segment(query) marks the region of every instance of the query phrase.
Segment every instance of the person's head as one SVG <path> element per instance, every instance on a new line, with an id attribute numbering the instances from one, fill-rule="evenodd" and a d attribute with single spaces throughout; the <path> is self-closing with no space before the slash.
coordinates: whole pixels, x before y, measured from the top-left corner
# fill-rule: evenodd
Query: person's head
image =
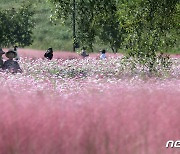
<path id="1" fill-rule="evenodd" d="M 50 53 L 53 53 L 53 49 L 50 47 L 50 49 L 49 47 L 47 51 Z"/>
<path id="2" fill-rule="evenodd" d="M 1 57 L 4 53 L 5 55 L 5 53 L 2 49 L 1 47 L 0 49 L 0 55 Z"/>
<path id="3" fill-rule="evenodd" d="M 17 55 L 17 54 L 13 49 L 9 49 L 7 53 L 6 51 L 6 54 L 5 54 L 7 58 L 10 58 L 8 59 L 13 60 L 13 57 L 14 59 Z"/>
<path id="4" fill-rule="evenodd" d="M 105 54 L 106 52 L 106 50 L 104 49 L 100 51 L 102 52 L 100 53 Z"/>

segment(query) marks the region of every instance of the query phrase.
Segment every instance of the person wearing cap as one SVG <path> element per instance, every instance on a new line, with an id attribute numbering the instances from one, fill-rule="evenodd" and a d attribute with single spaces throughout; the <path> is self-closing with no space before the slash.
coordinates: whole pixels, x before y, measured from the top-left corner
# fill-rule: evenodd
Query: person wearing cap
<path id="1" fill-rule="evenodd" d="M 53 57 L 53 49 L 52 48 L 48 48 L 48 49 L 44 55 L 45 58 L 49 60 L 51 60 Z"/>
<path id="2" fill-rule="evenodd" d="M 3 60 L 2 55 L 6 53 L 1 49 L 3 48 L 0 48 L 0 68 L 4 67 L 3 66 Z"/>
<path id="3" fill-rule="evenodd" d="M 4 62 L 3 66 L 3 70 L 7 70 L 12 73 L 19 73 L 17 72 L 22 73 L 22 71 L 18 63 L 18 62 L 13 60 L 17 55 L 17 54 L 13 49 L 9 49 L 8 52 L 5 53 L 5 54 L 8 59 L 8 60 Z"/>
<path id="4" fill-rule="evenodd" d="M 99 51 L 101 52 L 100 59 L 106 59 L 106 54 L 105 56 L 106 50 L 104 49 Z"/>

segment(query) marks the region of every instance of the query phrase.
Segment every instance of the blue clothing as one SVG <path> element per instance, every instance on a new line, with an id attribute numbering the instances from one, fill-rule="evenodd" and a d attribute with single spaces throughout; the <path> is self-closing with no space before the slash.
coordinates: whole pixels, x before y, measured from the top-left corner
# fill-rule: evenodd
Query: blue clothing
<path id="1" fill-rule="evenodd" d="M 105 59 L 106 57 L 106 55 L 104 53 L 100 55 L 100 59 Z"/>

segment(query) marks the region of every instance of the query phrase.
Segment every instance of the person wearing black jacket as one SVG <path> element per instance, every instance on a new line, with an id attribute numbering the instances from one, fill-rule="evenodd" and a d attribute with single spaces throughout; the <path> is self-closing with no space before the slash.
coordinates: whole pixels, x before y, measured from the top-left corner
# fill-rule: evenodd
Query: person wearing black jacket
<path id="1" fill-rule="evenodd" d="M 48 49 L 44 55 L 44 57 L 50 60 L 53 58 L 53 49 L 52 48 L 48 48 Z"/>

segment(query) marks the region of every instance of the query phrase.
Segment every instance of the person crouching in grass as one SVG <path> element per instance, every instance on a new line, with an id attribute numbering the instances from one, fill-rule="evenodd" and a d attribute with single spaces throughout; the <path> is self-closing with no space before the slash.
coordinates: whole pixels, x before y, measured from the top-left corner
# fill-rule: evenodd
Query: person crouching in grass
<path id="1" fill-rule="evenodd" d="M 6 53 L 1 49 L 3 48 L 0 48 L 0 68 L 4 67 L 3 66 L 3 60 L 2 55 Z"/>
<path id="2" fill-rule="evenodd" d="M 5 53 L 5 54 L 8 59 L 9 60 L 5 61 L 2 68 L 4 69 L 2 70 L 7 70 L 12 73 L 22 73 L 22 71 L 17 61 L 14 61 L 13 58 L 14 58 L 18 55 L 17 54 L 13 49 L 10 49 L 9 51 Z"/>

